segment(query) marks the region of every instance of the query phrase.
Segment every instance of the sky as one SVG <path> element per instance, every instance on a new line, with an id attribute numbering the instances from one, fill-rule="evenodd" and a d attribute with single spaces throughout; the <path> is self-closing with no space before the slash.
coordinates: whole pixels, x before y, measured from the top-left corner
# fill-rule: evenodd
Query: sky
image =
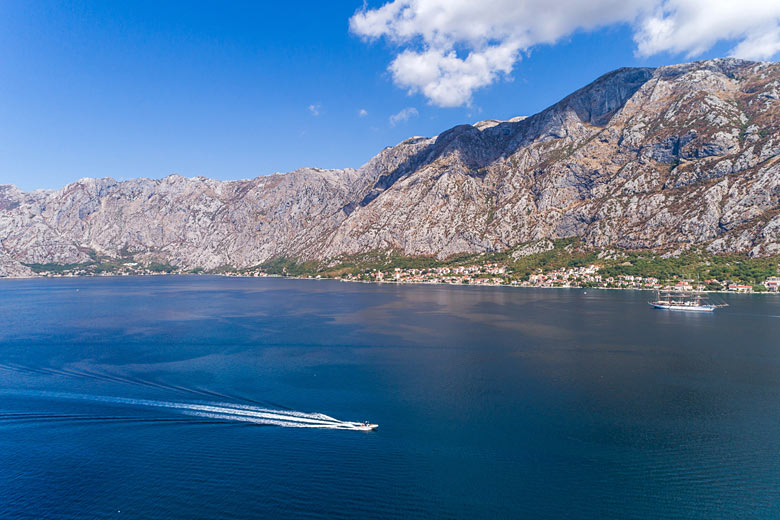
<path id="1" fill-rule="evenodd" d="M 305 2 L 157 1 L 63 1 L 3 0 L 0 4 L 0 184 L 14 184 L 24 190 L 55 189 L 83 177 L 159 178 L 172 174 L 229 179 L 247 178 L 306 167 L 336 168 L 359 167 L 379 151 L 414 135 L 434 136 L 455 125 L 536 113 L 612 69 L 627 66 L 654 66 L 725 56 L 770 60 L 780 58 L 780 0 L 468 0 L 422 0 Z"/>

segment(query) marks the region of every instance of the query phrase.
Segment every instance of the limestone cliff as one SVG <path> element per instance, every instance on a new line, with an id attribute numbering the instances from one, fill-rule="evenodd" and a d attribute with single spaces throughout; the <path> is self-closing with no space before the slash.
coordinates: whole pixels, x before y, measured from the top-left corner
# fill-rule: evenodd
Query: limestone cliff
<path id="1" fill-rule="evenodd" d="M 90 260 L 90 255 L 132 256 L 139 261 L 161 261 L 184 267 L 251 266 L 279 256 L 326 260 L 380 249 L 443 258 L 457 253 L 505 250 L 531 241 L 579 236 L 588 247 L 640 249 L 674 252 L 699 244 L 714 252 L 745 252 L 752 255 L 780 254 L 780 64 L 723 59 L 656 68 L 622 69 L 610 73 L 532 117 L 457 126 L 434 138 L 413 138 L 386 149 L 358 170 L 303 170 L 232 182 L 174 176 L 159 180 L 82 179 L 59 190 L 24 193 L 11 186 L 0 186 L 0 274 L 20 271 L 23 263 L 72 263 Z"/>

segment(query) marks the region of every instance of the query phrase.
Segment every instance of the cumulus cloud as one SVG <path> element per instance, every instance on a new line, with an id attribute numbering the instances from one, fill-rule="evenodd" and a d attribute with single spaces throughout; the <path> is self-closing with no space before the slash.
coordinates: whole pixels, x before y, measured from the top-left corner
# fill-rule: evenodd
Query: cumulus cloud
<path id="1" fill-rule="evenodd" d="M 419 114 L 417 109 L 413 107 L 408 107 L 403 109 L 399 112 L 390 116 L 389 120 L 390 126 L 395 126 L 399 123 L 408 121 L 411 117 L 417 117 Z"/>
<path id="2" fill-rule="evenodd" d="M 388 68 L 395 83 L 413 93 L 422 93 L 433 104 L 441 106 L 469 105 L 474 91 L 509 75 L 524 53 L 536 45 L 554 43 L 578 31 L 587 31 L 618 23 L 628 23 L 633 28 L 637 54 L 646 56 L 662 52 L 682 53 L 688 56 L 700 55 L 722 39 L 736 42 L 731 54 L 739 57 L 765 59 L 780 51 L 780 0 L 610 0 L 480 0 L 394 0 L 378 8 L 359 10 L 350 20 L 351 32 L 368 40 L 384 38 L 396 47 L 397 53 Z"/>
<path id="3" fill-rule="evenodd" d="M 321 104 L 312 104 L 310 105 L 309 105 L 308 109 L 312 114 L 315 117 L 320 115 Z"/>
<path id="4" fill-rule="evenodd" d="M 652 12 L 638 20 L 635 26 L 635 38 L 638 54 L 647 56 L 661 52 L 683 53 L 688 57 L 695 57 L 705 52 L 721 40 L 737 42 L 730 55 L 748 59 L 769 59 L 780 50 L 780 0 L 664 0 L 658 4 Z"/>
<path id="5" fill-rule="evenodd" d="M 360 109 L 358 112 L 358 116 L 362 118 L 362 117 L 366 117 L 368 115 L 368 111 L 365 109 Z"/>

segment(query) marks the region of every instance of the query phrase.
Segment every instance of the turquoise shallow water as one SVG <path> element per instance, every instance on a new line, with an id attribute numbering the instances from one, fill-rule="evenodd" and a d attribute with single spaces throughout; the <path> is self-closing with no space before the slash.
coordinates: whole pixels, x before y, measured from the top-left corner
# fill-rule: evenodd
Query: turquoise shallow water
<path id="1" fill-rule="evenodd" d="M 652 311 L 646 303 L 651 293 L 635 292 L 350 284 L 327 281 L 196 277 L 0 280 L 0 518 L 481 518 L 780 518 L 780 296 L 726 296 L 731 306 L 712 315 Z M 373 433 L 343 427 L 363 419 L 381 424 Z"/>

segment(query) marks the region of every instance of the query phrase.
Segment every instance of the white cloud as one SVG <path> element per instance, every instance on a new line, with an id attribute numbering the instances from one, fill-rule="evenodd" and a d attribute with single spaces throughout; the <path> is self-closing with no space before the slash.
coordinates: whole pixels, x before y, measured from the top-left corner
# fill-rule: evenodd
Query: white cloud
<path id="1" fill-rule="evenodd" d="M 750 59 L 770 59 L 780 52 L 780 25 L 766 30 L 750 31 L 746 36 L 732 51 L 732 56 Z"/>
<path id="2" fill-rule="evenodd" d="M 403 109 L 399 112 L 390 116 L 389 120 L 390 126 L 395 126 L 399 123 L 408 121 L 411 117 L 417 117 L 419 114 L 417 109 L 413 107 L 408 107 Z"/>
<path id="3" fill-rule="evenodd" d="M 457 106 L 468 103 L 474 90 L 492 83 L 499 74 L 509 74 L 518 56 L 519 47 L 514 42 L 500 45 L 489 46 L 483 50 L 471 52 L 465 59 L 459 58 L 454 50 L 430 50 L 419 52 L 407 50 L 398 55 L 388 67 L 398 85 L 408 88 L 412 92 L 420 91 L 435 104 L 442 106 Z"/>
<path id="4" fill-rule="evenodd" d="M 780 0 L 664 0 L 656 6 L 653 12 L 638 20 L 635 27 L 635 38 L 638 54 L 646 56 L 665 51 L 684 54 L 688 57 L 694 57 L 707 51 L 719 41 L 726 40 L 736 41 L 737 45 L 730 51 L 733 56 L 749 59 L 769 59 L 780 50 Z"/>
<path id="5" fill-rule="evenodd" d="M 312 115 L 316 117 L 320 115 L 321 104 L 312 104 L 308 106 L 308 110 L 312 113 Z"/>
<path id="6" fill-rule="evenodd" d="M 366 117 L 368 115 L 368 111 L 365 109 L 360 109 L 358 112 L 358 116 L 362 118 L 362 117 Z"/>
<path id="7" fill-rule="evenodd" d="M 524 52 L 539 44 L 551 44 L 578 31 L 587 31 L 618 23 L 629 23 L 633 29 L 638 54 L 646 56 L 662 52 L 682 53 L 690 57 L 700 55 L 721 40 L 734 40 L 733 56 L 765 60 L 780 51 L 780 0 L 530 0 L 394 0 L 378 8 L 360 10 L 350 20 L 350 31 L 369 40 L 385 38 L 397 47 L 397 53 L 388 68 L 395 83 L 413 93 L 422 93 L 433 104 L 441 106 L 469 105 L 474 91 L 509 75 Z"/>

